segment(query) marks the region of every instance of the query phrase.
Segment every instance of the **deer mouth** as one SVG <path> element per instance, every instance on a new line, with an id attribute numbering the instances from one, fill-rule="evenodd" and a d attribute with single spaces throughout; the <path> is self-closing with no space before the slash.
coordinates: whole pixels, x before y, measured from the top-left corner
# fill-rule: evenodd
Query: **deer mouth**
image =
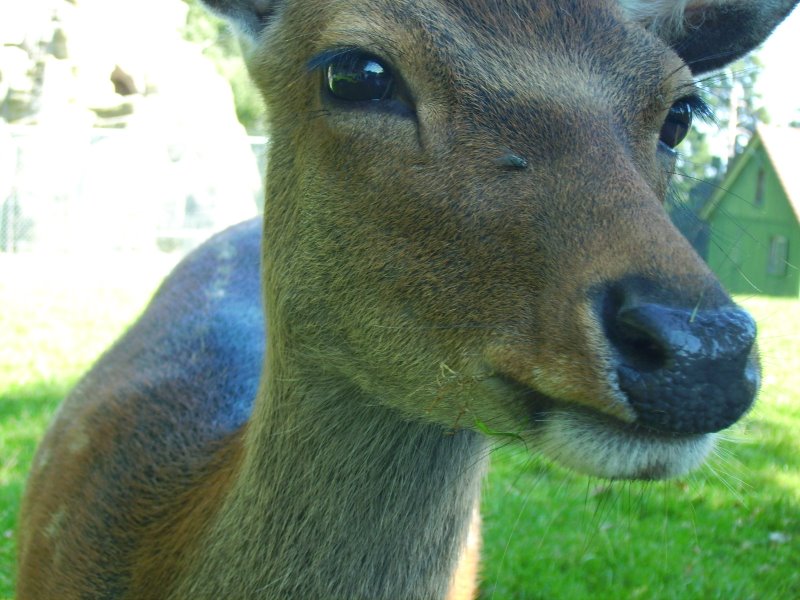
<path id="1" fill-rule="evenodd" d="M 506 380 L 506 384 L 515 389 L 514 394 L 523 401 L 529 413 L 528 419 L 532 426 L 520 435 L 529 446 L 560 465 L 587 475 L 611 479 L 640 480 L 659 480 L 681 476 L 699 467 L 713 450 L 717 436 L 714 432 L 702 433 L 665 432 L 634 422 L 627 422 L 592 409 L 548 396 L 514 381 Z"/>

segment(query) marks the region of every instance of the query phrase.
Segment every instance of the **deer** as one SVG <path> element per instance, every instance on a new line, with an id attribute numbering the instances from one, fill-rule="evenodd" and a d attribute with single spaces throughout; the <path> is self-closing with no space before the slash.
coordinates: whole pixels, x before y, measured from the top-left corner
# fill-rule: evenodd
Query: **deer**
<path id="1" fill-rule="evenodd" d="M 796 0 L 206 0 L 208 8 L 228 19 L 241 39 L 245 62 L 267 105 L 269 142 L 264 216 L 232 227 L 197 248 L 165 279 L 141 317 L 80 381 L 59 409 L 34 458 L 20 515 L 18 598 L 235 599 L 276 598 L 454 599 L 475 597 L 479 585 L 480 493 L 492 445 L 503 431 L 530 450 L 583 474 L 615 480 L 657 480 L 680 476 L 703 464 L 719 432 L 740 420 L 753 406 L 760 380 L 755 321 L 733 301 L 669 219 L 664 207 L 679 145 L 704 107 L 696 78 L 751 52 L 792 11 Z"/>

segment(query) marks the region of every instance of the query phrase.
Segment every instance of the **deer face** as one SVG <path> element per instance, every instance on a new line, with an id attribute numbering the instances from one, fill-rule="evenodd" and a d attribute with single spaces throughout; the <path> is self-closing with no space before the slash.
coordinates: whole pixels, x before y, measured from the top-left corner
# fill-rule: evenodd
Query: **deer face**
<path id="1" fill-rule="evenodd" d="M 741 51 L 724 28 L 740 14 L 695 3 L 674 22 L 657 12 L 659 3 L 575 0 L 486 2 L 344 1 L 265 4 L 242 23 L 260 34 L 250 52 L 249 67 L 269 106 L 271 145 L 265 221 L 265 272 L 272 358 L 291 362 L 305 377 L 397 409 L 409 418 L 431 420 L 448 427 L 512 432 L 570 466 L 601 476 L 650 478 L 674 475 L 696 466 L 709 450 L 714 432 L 735 422 L 751 406 L 759 379 L 753 320 L 733 304 L 663 211 L 677 144 L 689 129 L 691 113 L 700 105 L 688 65 L 712 55 L 699 36 L 705 18 L 730 57 Z M 777 4 L 766 9 L 773 24 L 791 8 Z M 697 24 L 690 34 L 683 32 L 684 14 Z M 696 55 L 676 54 L 691 42 Z"/>

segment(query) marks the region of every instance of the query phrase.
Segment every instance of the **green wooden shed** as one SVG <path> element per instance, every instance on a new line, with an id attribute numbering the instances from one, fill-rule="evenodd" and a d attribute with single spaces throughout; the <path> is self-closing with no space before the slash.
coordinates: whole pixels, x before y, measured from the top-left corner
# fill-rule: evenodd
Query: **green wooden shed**
<path id="1" fill-rule="evenodd" d="M 800 297 L 800 129 L 760 126 L 744 151 L 734 162 L 722 182 L 698 215 L 709 225 L 710 238 L 706 258 L 709 265 L 730 292 L 744 294 L 758 294 Z"/>

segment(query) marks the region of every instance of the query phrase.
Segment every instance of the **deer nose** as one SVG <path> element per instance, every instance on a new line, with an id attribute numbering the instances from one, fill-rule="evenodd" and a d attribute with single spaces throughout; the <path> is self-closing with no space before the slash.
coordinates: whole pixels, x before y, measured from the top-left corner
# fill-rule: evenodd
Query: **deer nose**
<path id="1" fill-rule="evenodd" d="M 724 429 L 738 420 L 752 406 L 759 383 L 759 368 L 752 352 L 756 335 L 756 324 L 747 312 L 732 305 L 700 311 L 672 307 L 654 303 L 625 303 L 604 316 L 606 333 L 617 356 L 616 370 L 619 388 L 626 394 L 640 424 L 667 433 L 707 433 Z"/>

